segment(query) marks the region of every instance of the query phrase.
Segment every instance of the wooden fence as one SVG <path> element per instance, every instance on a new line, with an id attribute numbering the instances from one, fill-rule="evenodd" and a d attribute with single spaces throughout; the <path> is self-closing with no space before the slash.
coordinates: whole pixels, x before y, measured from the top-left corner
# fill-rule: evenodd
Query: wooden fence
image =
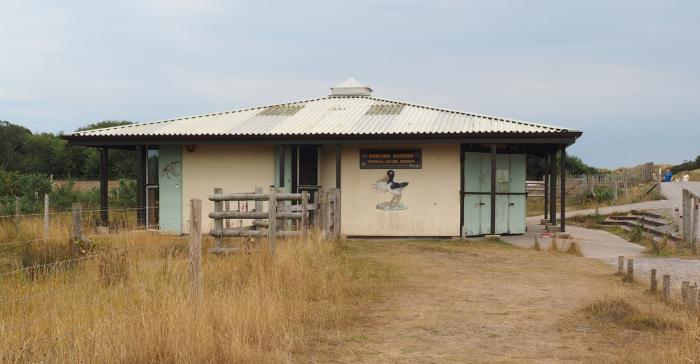
<path id="1" fill-rule="evenodd" d="M 215 252 L 226 252 L 231 250 L 223 246 L 223 238 L 228 237 L 267 237 L 271 250 L 274 254 L 277 238 L 293 237 L 305 239 L 311 226 L 319 230 L 320 234 L 324 237 L 332 236 L 336 238 L 340 236 L 340 189 L 320 189 L 314 197 L 315 204 L 309 204 L 309 194 L 305 191 L 301 193 L 281 193 L 273 186 L 268 193 L 262 193 L 262 188 L 258 187 L 255 192 L 237 193 L 226 193 L 220 188 L 215 188 L 213 194 L 209 196 L 209 200 L 214 201 L 214 211 L 207 215 L 214 220 L 213 227 L 208 234 L 216 239 Z M 229 221 L 233 219 L 240 220 L 252 220 L 251 224 L 247 226 L 231 227 Z M 239 206 L 238 211 L 229 210 L 230 201 L 237 201 Z M 247 211 L 248 201 L 253 201 L 255 205 L 253 211 Z M 264 200 L 268 205 L 266 212 L 263 207 Z M 287 202 L 296 202 L 296 204 L 287 204 Z M 240 207 L 245 206 L 245 211 Z"/>
<path id="2" fill-rule="evenodd" d="M 682 237 L 694 251 L 696 255 L 700 254 L 700 244 L 698 244 L 698 234 L 700 234 L 700 218 L 699 214 L 700 196 L 697 196 L 687 189 L 683 189 L 682 192 L 681 216 L 675 220 L 680 220 L 679 229 L 682 235 Z"/>
<path id="3" fill-rule="evenodd" d="M 618 170 L 607 173 L 590 175 L 586 174 L 578 175 L 574 175 L 570 174 L 566 176 L 566 191 L 567 195 L 575 195 L 587 191 L 593 191 L 599 186 L 606 186 L 612 191 L 615 199 L 621 194 L 628 195 L 630 187 L 649 182 L 655 182 L 659 175 L 655 176 L 656 171 L 653 163 L 648 163 L 632 168 Z M 542 180 L 532 180 L 526 182 L 526 191 L 529 197 L 544 197 L 544 176 Z M 556 182 L 556 187 L 558 192 L 562 177 L 558 176 Z"/>
<path id="4" fill-rule="evenodd" d="M 695 313 L 700 307 L 700 296 L 697 283 L 691 285 L 689 281 L 682 281 L 681 288 L 680 297 L 674 298 L 672 294 L 671 279 L 671 274 L 664 274 L 662 277 L 662 282 L 661 290 L 658 289 L 657 269 L 650 269 L 650 287 L 649 292 L 653 295 L 660 296 L 661 300 L 667 303 L 676 302 L 689 311 Z M 630 282 L 634 282 L 634 259 L 627 259 L 627 272 L 624 271 L 625 256 L 619 256 L 619 258 L 617 274 L 623 276 L 624 281 Z"/>

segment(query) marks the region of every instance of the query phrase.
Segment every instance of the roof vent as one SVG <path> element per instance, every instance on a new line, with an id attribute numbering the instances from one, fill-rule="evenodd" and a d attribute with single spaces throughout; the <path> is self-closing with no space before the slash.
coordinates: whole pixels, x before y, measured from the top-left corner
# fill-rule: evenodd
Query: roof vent
<path id="1" fill-rule="evenodd" d="M 364 85 L 358 81 L 353 78 L 350 78 L 345 81 L 331 88 L 331 96 L 370 96 L 372 91 L 371 88 Z"/>

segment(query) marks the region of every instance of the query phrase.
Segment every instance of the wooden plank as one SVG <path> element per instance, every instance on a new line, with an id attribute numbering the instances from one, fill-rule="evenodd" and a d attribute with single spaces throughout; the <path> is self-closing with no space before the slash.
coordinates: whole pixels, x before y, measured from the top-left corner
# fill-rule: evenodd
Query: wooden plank
<path id="1" fill-rule="evenodd" d="M 202 201 L 199 199 L 191 199 L 190 204 L 190 213 L 191 227 L 189 237 L 189 274 L 191 289 L 191 299 L 195 302 L 201 302 L 203 295 L 203 277 L 201 268 L 202 252 L 202 232 L 201 228 L 202 222 Z"/>
<path id="2" fill-rule="evenodd" d="M 655 269 L 651 269 L 650 278 L 650 291 L 652 294 L 656 294 L 657 292 L 657 270 Z"/>
<path id="3" fill-rule="evenodd" d="M 269 194 L 247 193 L 222 193 L 220 194 L 213 194 L 209 196 L 209 200 L 214 201 L 264 201 L 269 200 Z M 276 193 L 277 201 L 301 201 L 301 193 Z"/>
<path id="4" fill-rule="evenodd" d="M 249 212 L 227 211 L 221 211 L 219 212 L 215 211 L 208 214 L 209 217 L 213 219 L 265 219 L 269 217 L 269 213 L 265 212 Z M 287 219 L 302 220 L 302 212 L 279 212 L 279 210 L 276 214 L 276 219 Z"/>
<path id="5" fill-rule="evenodd" d="M 245 228 L 234 228 L 230 229 L 217 230 L 213 229 L 208 232 L 210 236 L 237 237 L 262 237 L 269 236 L 269 231 L 259 230 L 252 230 Z M 301 231 L 295 230 L 276 230 L 276 237 L 280 238 L 295 237 L 301 237 Z"/>

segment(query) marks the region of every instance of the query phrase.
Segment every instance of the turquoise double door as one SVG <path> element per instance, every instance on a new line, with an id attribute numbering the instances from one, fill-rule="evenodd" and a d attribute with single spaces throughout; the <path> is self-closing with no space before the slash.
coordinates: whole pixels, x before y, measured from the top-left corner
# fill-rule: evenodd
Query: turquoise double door
<path id="1" fill-rule="evenodd" d="M 526 156 L 521 154 L 496 154 L 496 201 L 495 234 L 520 234 L 525 233 L 526 193 Z M 474 236 L 491 234 L 491 153 L 465 152 L 464 157 L 464 173 L 463 234 L 467 236 Z"/>

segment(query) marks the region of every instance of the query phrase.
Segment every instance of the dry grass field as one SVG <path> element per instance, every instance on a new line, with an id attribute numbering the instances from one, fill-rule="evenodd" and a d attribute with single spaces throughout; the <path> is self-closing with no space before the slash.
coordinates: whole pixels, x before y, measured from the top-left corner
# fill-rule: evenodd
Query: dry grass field
<path id="1" fill-rule="evenodd" d="M 268 254 L 263 241 L 252 244 L 249 254 L 203 256 L 204 301 L 197 304 L 189 296 L 187 239 L 142 231 L 125 231 L 108 235 L 89 234 L 90 243 L 71 244 L 66 237 L 7 245 L 19 237 L 29 241 L 41 234 L 29 220 L 18 235 L 11 224 L 0 224 L 0 252 L 2 259 L 0 278 L 0 353 L 2 362 L 240 362 L 248 363 L 309 362 L 641 362 L 700 362 L 700 327 L 696 317 L 651 297 L 640 283 L 625 283 L 601 263 L 567 253 L 516 249 L 496 241 L 349 241 L 338 243 L 313 239 L 305 243 L 291 240 L 281 243 L 274 259 Z M 56 222 L 51 234 L 67 233 L 67 228 Z"/>
<path id="2" fill-rule="evenodd" d="M 325 362 L 399 363 L 476 362 L 586 362 L 595 363 L 620 362 L 651 363 L 700 361 L 700 328 L 696 317 L 662 303 L 649 295 L 640 283 L 626 283 L 612 274 L 609 267 L 597 261 L 569 254 L 517 249 L 497 242 L 418 241 L 367 242 L 348 242 L 351 254 L 390 268 L 393 279 L 386 281 L 382 303 L 368 303 L 354 308 L 357 320 L 353 325 L 342 327 L 320 350 L 309 354 L 308 361 Z"/>
<path id="3" fill-rule="evenodd" d="M 0 277 L 0 350 L 2 362 L 254 362 L 293 362 L 296 353 L 312 348 L 325 334 L 347 319 L 344 308 L 360 298 L 377 297 L 372 281 L 381 280 L 381 271 L 369 264 L 351 259 L 338 244 L 316 239 L 303 243 L 292 240 L 280 244 L 273 260 L 263 244 L 253 244 L 250 254 L 226 255 L 205 254 L 202 265 L 204 277 L 204 301 L 198 304 L 191 300 L 188 276 L 188 248 L 186 239 L 142 231 L 124 232 L 108 235 L 89 235 L 90 243 L 71 244 L 67 237 L 8 245 L 19 236 L 26 238 L 36 236 L 30 225 L 17 235 L 12 225 L 4 224 L 1 231 L 3 268 Z"/>

